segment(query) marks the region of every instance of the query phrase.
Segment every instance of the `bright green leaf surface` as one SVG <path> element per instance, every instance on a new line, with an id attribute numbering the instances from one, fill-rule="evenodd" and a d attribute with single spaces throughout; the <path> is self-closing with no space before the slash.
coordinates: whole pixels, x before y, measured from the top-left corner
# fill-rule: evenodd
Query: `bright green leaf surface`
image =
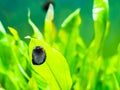
<path id="1" fill-rule="evenodd" d="M 37 27 L 32 21 L 30 18 L 30 11 L 28 9 L 28 21 L 31 26 L 32 27 L 34 32 L 33 37 L 41 39 L 43 39 L 42 33 L 40 31 Z"/>
<path id="2" fill-rule="evenodd" d="M 54 8 L 52 4 L 50 4 L 45 18 L 44 25 L 44 35 L 46 42 L 47 42 L 52 45 L 56 37 L 56 30 L 53 22 L 54 16 Z"/>
<path id="3" fill-rule="evenodd" d="M 36 46 L 41 46 L 45 49 L 46 53 L 46 59 L 45 63 L 44 63 L 41 65 L 32 65 L 32 66 L 37 73 L 47 82 L 51 90 L 69 90 L 71 88 L 71 84 L 72 84 L 71 78 L 69 70 L 67 63 L 65 59 L 59 52 L 52 48 L 46 43 L 42 40 L 36 39 L 31 39 L 29 47 L 30 53 L 30 61 L 32 64 L 32 59 L 31 57 L 33 48 Z"/>
<path id="4" fill-rule="evenodd" d="M 1 22 L 0 23 L 0 39 L 2 39 L 6 33 L 4 28 Z"/>
<path id="5" fill-rule="evenodd" d="M 79 56 L 79 54 L 84 53 L 81 51 L 85 49 L 85 45 L 82 40 L 79 34 L 79 27 L 81 23 L 81 19 L 79 14 L 80 10 L 81 9 L 78 9 L 70 15 L 68 17 L 62 24 L 61 29 L 59 31 L 58 36 L 58 40 L 57 38 L 56 42 L 59 46 L 59 50 L 66 58 L 70 68 L 72 76 L 74 73 L 75 73 L 77 64 L 78 64 L 80 58 L 78 58 Z M 78 52 L 78 48 L 81 48 L 80 52 L 79 50 Z"/>
<path id="6" fill-rule="evenodd" d="M 94 38 L 89 47 L 86 46 L 81 37 L 79 28 L 81 23 L 80 9 L 78 9 L 68 16 L 62 24 L 60 30 L 56 30 L 53 22 L 54 16 L 54 8 L 52 4 L 50 4 L 45 18 L 44 33 L 42 34 L 35 24 L 31 21 L 30 16 L 30 10 L 28 13 L 28 22 L 33 29 L 33 36 L 29 36 L 30 42 L 31 43 L 27 44 L 22 40 L 20 38 L 17 31 L 13 27 L 8 27 L 11 34 L 7 33 L 6 32 L 1 22 L 0 23 L 0 90 L 56 90 L 119 90 L 120 88 L 120 45 L 117 46 L 116 53 L 112 56 L 108 57 L 104 57 L 102 52 L 104 43 L 107 36 L 109 32 L 110 22 L 108 19 L 109 15 L 109 11 L 108 0 L 94 0 L 93 5 L 93 10 L 94 32 Z M 35 46 L 42 46 L 46 53 L 46 59 L 44 63 L 40 65 L 34 65 L 32 62 L 32 51 Z"/>
<path id="7" fill-rule="evenodd" d="M 108 19 L 109 9 L 108 11 L 109 7 L 108 4 L 108 0 L 94 0 L 93 11 L 93 15 L 94 25 L 94 29 L 95 37 L 93 42 L 91 46 L 91 47 L 94 46 L 94 47 L 97 51 L 95 52 L 99 51 L 99 50 L 103 45 L 104 40 L 108 32 L 109 23 Z"/>

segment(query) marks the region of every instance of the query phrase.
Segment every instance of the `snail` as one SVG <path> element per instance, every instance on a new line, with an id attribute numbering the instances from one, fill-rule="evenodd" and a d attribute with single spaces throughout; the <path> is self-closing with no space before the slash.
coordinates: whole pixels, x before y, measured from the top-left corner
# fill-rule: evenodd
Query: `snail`
<path id="1" fill-rule="evenodd" d="M 32 52 L 32 63 L 35 65 L 40 65 L 44 63 L 46 59 L 46 53 L 44 49 L 42 48 L 44 47 L 39 46 L 35 46 Z"/>

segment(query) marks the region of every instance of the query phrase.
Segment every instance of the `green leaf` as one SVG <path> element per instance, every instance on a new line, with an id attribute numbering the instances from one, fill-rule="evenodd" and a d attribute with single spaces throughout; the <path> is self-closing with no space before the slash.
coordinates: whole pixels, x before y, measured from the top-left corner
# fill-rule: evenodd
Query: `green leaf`
<path id="1" fill-rule="evenodd" d="M 69 55 L 74 52 L 75 48 L 77 43 L 79 43 L 79 46 L 81 43 L 83 47 L 85 47 L 83 42 L 82 41 L 82 40 L 79 36 L 79 28 L 81 21 L 81 19 L 79 15 L 80 10 L 78 9 L 70 15 L 68 17 L 63 23 L 60 30 L 59 31 L 58 36 L 58 40 L 57 40 L 59 47 L 59 49 L 66 57 L 69 53 Z M 72 52 L 69 52 L 70 51 Z"/>
<path id="2" fill-rule="evenodd" d="M 27 50 L 28 52 L 26 45 L 26 43 L 23 44 L 23 43 L 22 39 L 21 41 L 18 35 L 16 30 L 10 27 L 9 26 L 10 32 L 14 35 L 12 36 L 8 34 L 7 33 L 3 39 L 5 40 L 1 40 L 0 43 L 0 50 L 3 52 L 0 52 L 0 64 L 1 62 L 0 67 L 1 67 L 0 72 L 0 73 L 2 72 L 4 74 L 5 78 L 4 77 L 2 81 L 0 81 L 1 84 L 2 82 L 5 89 L 10 89 L 10 88 L 14 90 L 15 88 L 15 90 L 19 90 L 24 89 L 24 88 L 27 84 L 27 80 L 29 80 L 29 77 L 25 71 L 26 67 L 26 57 L 23 56 L 25 56 L 29 53 L 26 54 Z M 5 84 L 4 82 L 5 80 Z"/>
<path id="3" fill-rule="evenodd" d="M 70 68 L 72 76 L 76 71 L 76 67 L 78 63 L 79 61 L 80 63 L 80 58 L 77 57 L 81 54 L 82 55 L 84 54 L 82 54 L 83 52 L 81 51 L 85 51 L 86 46 L 85 45 L 80 36 L 79 29 L 79 27 L 81 23 L 81 19 L 79 13 L 80 13 L 80 9 L 78 9 L 75 11 L 67 17 L 67 19 L 62 23 L 61 28 L 59 31 L 57 41 L 56 39 L 56 43 L 57 43 L 59 48 L 58 49 L 66 58 Z M 80 48 L 79 50 L 77 49 Z"/>
<path id="4" fill-rule="evenodd" d="M 79 15 L 80 9 L 75 10 L 72 14 L 69 15 L 67 19 L 64 19 L 66 20 L 62 23 L 61 27 L 62 26 L 63 28 L 74 28 L 76 25 L 78 28 L 81 23 L 81 19 Z M 65 29 L 70 31 L 73 29 L 71 29 L 69 30 L 70 29 Z M 72 26 L 73 26 L 74 27 L 72 27 Z"/>
<path id="5" fill-rule="evenodd" d="M 12 50 L 17 52 L 15 54 L 15 55 L 18 60 L 16 60 L 18 66 L 22 74 L 29 80 L 29 76 L 27 75 L 25 71 L 24 71 L 27 65 L 27 60 L 25 59 L 28 59 L 28 47 L 24 41 L 20 40 L 18 33 L 14 28 L 10 27 L 8 27 L 8 28 L 13 35 L 14 40 L 14 44 L 12 46 Z M 21 57 L 20 56 L 22 57 L 18 59 L 17 57 Z"/>
<path id="6" fill-rule="evenodd" d="M 2 86 L 4 89 L 2 90 L 14 89 L 14 90 L 18 90 L 18 88 L 16 84 L 15 84 L 13 80 L 11 80 L 11 77 L 5 73 L 1 73 L 0 71 L 0 87 Z M 0 89 L 1 89 L 2 88 L 0 88 Z"/>
<path id="7" fill-rule="evenodd" d="M 109 23 L 108 19 L 109 9 L 108 11 L 109 7 L 108 4 L 108 0 L 94 0 L 93 10 L 93 14 L 94 26 L 95 37 L 90 47 L 94 47 L 93 50 L 94 48 L 96 53 L 98 50 L 98 53 L 100 49 L 103 45 L 103 43 L 107 35 L 109 28 Z"/>
<path id="8" fill-rule="evenodd" d="M 43 39 L 42 33 L 40 31 L 37 27 L 32 21 L 30 18 L 30 10 L 28 10 L 28 21 L 31 26 L 32 27 L 34 32 L 33 37 L 41 39 Z"/>
<path id="9" fill-rule="evenodd" d="M 5 38 L 6 33 L 4 28 L 0 20 L 0 41 L 4 36 Z"/>
<path id="10" fill-rule="evenodd" d="M 36 90 L 39 90 L 38 86 L 35 80 L 33 79 L 35 78 L 31 78 L 28 83 L 27 88 L 24 90 L 34 90 L 32 89 Z"/>
<path id="11" fill-rule="evenodd" d="M 82 86 L 83 90 L 85 88 L 90 89 L 94 89 L 97 78 L 98 74 L 99 76 L 99 71 L 104 68 L 102 67 L 105 65 L 102 65 L 104 59 L 101 54 L 102 54 L 102 48 L 106 37 L 108 33 L 109 26 L 108 15 L 108 0 L 94 0 L 93 8 L 93 12 L 94 28 L 95 36 L 89 48 L 88 49 L 86 54 L 83 60 L 82 61 L 80 76 L 81 81 L 80 84 L 84 84 Z"/>
<path id="12" fill-rule="evenodd" d="M 32 73 L 32 78 L 36 81 L 37 85 L 38 88 L 39 86 L 39 89 L 44 90 L 49 90 L 50 88 L 45 80 L 43 80 L 43 76 L 42 78 L 38 73 L 34 73 L 37 71 L 33 72 Z M 32 83 L 31 82 L 31 84 L 32 84 Z"/>
<path id="13" fill-rule="evenodd" d="M 72 82 L 69 70 L 68 65 L 65 59 L 59 52 L 52 48 L 45 42 L 43 40 L 37 39 L 31 39 L 29 46 L 30 54 L 30 60 L 29 60 L 32 65 L 33 69 L 39 74 L 39 76 L 43 78 L 43 80 L 45 80 L 49 86 L 51 90 L 70 90 L 72 83 Z M 32 62 L 32 51 L 35 46 L 42 46 L 44 49 L 46 53 L 46 61 L 41 65 L 33 65 Z"/>
<path id="14" fill-rule="evenodd" d="M 13 34 L 15 40 L 19 40 L 18 32 L 13 28 L 12 27 L 8 27 L 9 31 Z"/>
<path id="15" fill-rule="evenodd" d="M 40 76 L 36 74 L 35 76 L 35 72 L 34 74 L 29 81 L 27 86 L 25 90 L 34 90 L 32 89 L 37 90 L 50 90 L 50 89 L 46 83 L 44 82 L 46 81 L 41 81 L 40 77 L 39 79 Z M 36 75 L 37 75 L 37 76 L 36 77 Z"/>
<path id="16" fill-rule="evenodd" d="M 47 12 L 44 24 L 45 24 L 44 27 L 44 35 L 46 42 L 50 43 L 48 44 L 53 44 L 54 41 L 56 36 L 56 30 L 53 22 L 54 16 L 54 8 L 52 4 L 50 4 Z"/>
<path id="17" fill-rule="evenodd" d="M 17 62 L 18 58 L 16 58 L 16 54 L 15 53 L 17 52 L 13 51 L 13 47 L 14 48 L 12 44 L 13 44 L 12 39 L 11 41 L 10 36 L 5 43 L 4 41 L 2 42 L 0 42 L 0 50 L 3 52 L 0 52 L 0 61 L 1 59 L 0 63 L 1 61 L 0 68 L 1 66 L 0 72 L 3 72 L 5 76 L 5 77 L 9 76 L 8 77 L 10 80 L 7 79 L 7 82 L 6 79 L 7 78 L 4 78 L 3 79 L 0 83 L 3 83 L 4 88 L 8 88 L 7 89 L 9 88 L 17 90 L 20 90 L 20 88 L 23 89 L 27 82 L 25 78 L 21 72 L 20 71 L 17 65 L 19 64 Z M 5 80 L 6 83 L 4 83 L 4 79 Z M 13 86 L 8 86 L 11 85 Z M 22 82 L 24 83 L 21 83 Z"/>
<path id="18" fill-rule="evenodd" d="M 111 73 L 113 74 L 105 74 L 103 80 L 103 89 L 106 90 L 119 90 L 120 89 L 119 86 L 118 81 L 115 79 L 117 79 L 115 73 Z"/>

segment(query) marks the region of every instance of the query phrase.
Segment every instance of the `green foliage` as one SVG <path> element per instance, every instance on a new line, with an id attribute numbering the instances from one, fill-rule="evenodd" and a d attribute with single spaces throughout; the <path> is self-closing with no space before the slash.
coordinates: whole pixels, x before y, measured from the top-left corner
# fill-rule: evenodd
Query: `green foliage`
<path id="1" fill-rule="evenodd" d="M 75 10 L 72 14 L 69 15 L 67 19 L 63 22 L 60 29 L 58 30 L 55 29 L 55 26 L 53 21 L 54 17 L 54 10 L 52 5 L 50 4 L 47 14 L 46 13 L 45 24 L 44 33 L 42 34 L 38 28 L 35 25 L 30 18 L 30 12 L 29 10 L 28 17 L 28 21 L 34 31 L 33 36 L 28 36 L 24 37 L 30 40 L 29 44 L 27 44 L 22 40 L 20 38 L 17 32 L 14 28 L 10 27 L 8 27 L 8 28 L 11 33 L 11 34 L 6 33 L 6 32 L 1 22 L 0 23 L 0 90 L 119 90 L 120 88 L 120 52 L 120 45 L 118 45 L 118 52 L 113 56 L 107 58 L 103 57 L 103 53 L 102 52 L 104 43 L 109 31 L 109 19 L 108 21 L 109 12 L 108 1 L 106 0 L 94 0 L 93 9 L 94 32 L 94 38 L 91 42 L 90 46 L 86 48 L 86 46 L 80 35 L 80 31 L 79 29 L 80 25 L 82 22 L 80 15 L 80 9 Z M 44 63 L 40 65 L 34 65 L 32 62 L 32 52 L 35 46 L 39 46 L 43 47 L 46 53 L 46 59 Z"/>

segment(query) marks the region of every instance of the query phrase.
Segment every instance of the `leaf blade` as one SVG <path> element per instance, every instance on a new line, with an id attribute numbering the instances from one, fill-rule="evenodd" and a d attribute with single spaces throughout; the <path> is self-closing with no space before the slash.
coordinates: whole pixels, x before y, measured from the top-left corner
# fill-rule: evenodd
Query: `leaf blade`
<path id="1" fill-rule="evenodd" d="M 36 39 L 32 40 L 31 38 L 30 47 L 29 45 L 30 55 L 32 52 L 32 48 L 33 50 L 34 46 L 38 46 L 39 45 L 43 47 L 44 47 L 44 48 L 46 52 L 47 58 L 45 62 L 46 63 L 41 64 L 43 65 L 38 66 L 32 65 L 36 72 L 39 73 L 40 76 L 44 77 L 44 78 L 47 82 L 49 86 L 50 84 L 50 89 L 55 89 L 55 88 L 59 90 L 62 89 L 66 90 L 69 89 L 70 89 L 72 82 L 69 70 L 67 63 L 65 59 L 59 52 L 54 49 L 53 49 L 47 44 L 43 41 L 41 40 L 34 40 Z M 31 59 L 31 56 L 30 57 Z"/>

